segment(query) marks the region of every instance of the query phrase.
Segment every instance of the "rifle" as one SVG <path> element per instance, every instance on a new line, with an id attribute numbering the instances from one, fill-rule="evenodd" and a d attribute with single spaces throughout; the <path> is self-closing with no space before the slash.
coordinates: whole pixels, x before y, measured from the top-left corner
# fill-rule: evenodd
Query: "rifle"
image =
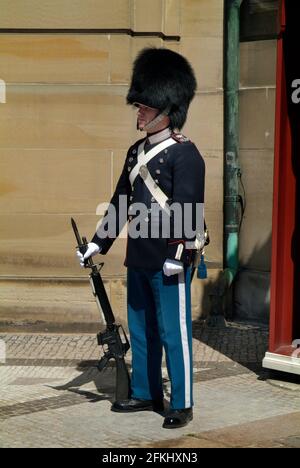
<path id="1" fill-rule="evenodd" d="M 116 365 L 116 400 L 127 400 L 130 396 L 130 377 L 125 362 L 125 356 L 130 347 L 128 339 L 122 326 L 115 323 L 115 318 L 105 290 L 100 271 L 105 263 L 95 264 L 90 256 L 85 262 L 85 268 L 91 268 L 89 276 L 93 294 L 95 297 L 97 305 L 106 323 L 106 329 L 102 332 L 97 333 L 98 346 L 102 346 L 104 353 L 97 366 L 100 372 L 105 368 L 110 360 L 114 358 Z M 87 250 L 88 243 L 86 237 L 80 237 L 77 226 L 73 218 L 71 218 L 71 223 L 77 242 L 79 251 L 84 255 Z"/>

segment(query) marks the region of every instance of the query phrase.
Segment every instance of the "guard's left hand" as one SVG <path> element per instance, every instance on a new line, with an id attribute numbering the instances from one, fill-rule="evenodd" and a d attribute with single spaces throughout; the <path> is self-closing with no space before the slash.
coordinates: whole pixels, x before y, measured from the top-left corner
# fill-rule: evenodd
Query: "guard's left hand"
<path id="1" fill-rule="evenodd" d="M 163 267 L 163 271 L 166 276 L 170 276 L 181 273 L 184 270 L 183 263 L 179 261 L 170 259 L 167 259 L 164 264 Z"/>

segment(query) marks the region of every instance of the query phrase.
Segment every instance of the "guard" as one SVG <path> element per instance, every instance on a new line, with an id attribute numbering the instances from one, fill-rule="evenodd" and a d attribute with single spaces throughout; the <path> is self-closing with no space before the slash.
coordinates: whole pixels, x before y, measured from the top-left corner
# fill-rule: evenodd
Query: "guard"
<path id="1" fill-rule="evenodd" d="M 203 208 L 205 167 L 204 162 L 195 145 L 187 138 L 178 132 L 184 125 L 190 103 L 196 91 L 196 79 L 191 66 L 185 58 L 176 52 L 162 48 L 148 48 L 142 50 L 135 60 L 130 88 L 127 97 L 127 103 L 137 107 L 137 126 L 139 130 L 146 132 L 146 136 L 129 148 L 122 173 L 111 201 L 116 213 L 114 230 L 104 229 L 110 216 L 106 215 L 91 242 L 84 258 L 99 253 L 106 254 L 128 219 L 128 238 L 125 264 L 128 269 L 128 322 L 132 351 L 132 396 L 129 400 L 113 402 L 112 411 L 125 413 L 148 410 L 163 411 L 162 355 L 164 349 L 171 386 L 170 408 L 165 416 L 163 427 L 170 429 L 185 426 L 193 417 L 193 390 L 191 291 L 190 279 L 191 267 L 195 253 L 193 247 L 197 233 L 197 212 Z M 120 222 L 121 200 L 127 199 L 125 222 Z M 78 252 L 82 265 L 83 256 Z"/>

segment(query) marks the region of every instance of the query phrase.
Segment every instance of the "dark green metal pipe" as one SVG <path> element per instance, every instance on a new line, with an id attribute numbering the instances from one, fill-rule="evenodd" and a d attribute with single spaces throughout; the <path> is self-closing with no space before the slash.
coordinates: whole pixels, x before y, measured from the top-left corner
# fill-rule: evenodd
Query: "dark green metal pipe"
<path id="1" fill-rule="evenodd" d="M 239 147 L 239 76 L 240 62 L 239 58 L 240 14 L 240 7 L 243 0 L 225 0 L 225 25 L 224 88 L 224 147 L 225 151 L 224 166 L 224 268 L 230 284 L 231 284 L 237 272 L 238 266 L 238 245 L 239 223 L 239 172 L 240 172 L 238 159 Z"/>
<path id="2" fill-rule="evenodd" d="M 216 285 L 211 294 L 211 307 L 210 316 L 207 321 L 208 325 L 219 325 L 225 322 L 224 316 L 224 312 L 228 315 L 232 315 L 232 311 L 227 309 L 232 308 L 232 290 L 231 286 L 238 270 L 239 259 L 238 254 L 239 228 L 239 180 L 240 170 L 238 161 L 239 145 L 239 70 L 240 66 L 239 53 L 240 19 L 240 7 L 243 0 L 224 0 L 224 241 L 223 270 Z"/>

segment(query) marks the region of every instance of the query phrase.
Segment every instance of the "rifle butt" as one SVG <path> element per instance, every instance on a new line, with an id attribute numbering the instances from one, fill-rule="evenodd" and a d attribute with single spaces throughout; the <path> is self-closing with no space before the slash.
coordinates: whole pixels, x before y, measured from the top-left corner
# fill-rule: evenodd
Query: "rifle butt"
<path id="1" fill-rule="evenodd" d="M 129 374 L 124 358 L 116 358 L 116 396 L 116 401 L 125 400 L 129 399 L 131 395 L 130 378 Z"/>

